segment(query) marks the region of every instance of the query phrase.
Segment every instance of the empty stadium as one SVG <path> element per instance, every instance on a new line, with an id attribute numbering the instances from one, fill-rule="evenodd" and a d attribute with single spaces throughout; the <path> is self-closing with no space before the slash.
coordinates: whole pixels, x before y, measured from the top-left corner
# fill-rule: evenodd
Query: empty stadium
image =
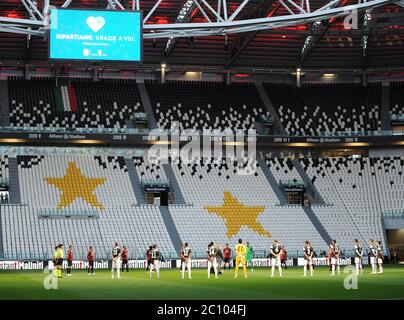
<path id="1" fill-rule="evenodd" d="M 98 1 L 76 0 L 6 0 L 0 4 L 0 299 L 49 299 L 403 299 L 404 221 L 404 90 L 403 1 L 376 0 L 358 1 L 309 0 L 305 1 L 118 0 Z M 227 243 L 232 248 L 231 265 L 235 267 L 235 246 L 240 238 L 254 248 L 247 279 L 233 279 L 234 271 L 224 270 L 215 284 L 207 278 L 207 246 L 213 241 L 221 251 Z M 53 274 L 55 246 L 73 246 L 73 277 L 66 277 L 67 261 L 61 264 L 63 278 L 58 280 L 58 291 L 44 288 L 44 271 Z M 111 254 L 115 242 L 128 248 L 129 273 L 122 272 L 122 284 L 110 282 Z M 347 290 L 344 285 L 346 267 L 357 264 L 354 239 L 362 245 L 364 274 L 359 276 L 358 290 Z M 148 281 L 146 249 L 156 243 L 161 255 L 161 282 Z M 270 278 L 274 239 L 288 250 L 283 278 Z M 187 241 L 192 250 L 193 283 L 180 280 L 181 250 Z M 330 279 L 330 244 L 335 239 L 340 248 L 341 275 Z M 314 247 L 314 277 L 302 279 L 305 241 Z M 384 274 L 369 275 L 373 261 L 369 240 L 382 242 L 377 255 L 384 267 Z M 95 249 L 95 278 L 87 276 L 89 246 Z M 21 293 L 20 286 L 30 289 Z"/>

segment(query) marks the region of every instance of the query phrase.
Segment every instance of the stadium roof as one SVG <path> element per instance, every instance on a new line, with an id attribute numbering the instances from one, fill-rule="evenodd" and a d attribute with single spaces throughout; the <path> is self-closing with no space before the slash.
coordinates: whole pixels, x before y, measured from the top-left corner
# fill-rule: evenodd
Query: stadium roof
<path id="1" fill-rule="evenodd" d="M 345 17 L 335 18 L 272 29 L 225 35 L 201 36 L 174 39 L 167 45 L 168 38 L 144 39 L 144 65 L 158 65 L 163 61 L 171 65 L 185 65 L 214 66 L 226 68 L 248 67 L 255 68 L 294 68 L 298 66 L 305 68 L 363 68 L 404 67 L 404 1 L 397 0 L 378 7 L 360 11 L 358 15 L 357 28 L 346 29 L 343 24 Z M 41 36 L 21 34 L 7 32 L 0 21 L 0 60 L 3 66 L 10 64 L 47 64 L 47 40 Z M 209 10 L 201 11 L 197 4 L 191 0 L 163 0 L 149 18 L 146 24 L 159 24 L 176 23 L 180 17 L 183 22 L 197 23 L 217 20 L 213 12 Z M 249 0 L 234 20 L 241 20 L 265 17 L 274 17 L 291 14 L 283 3 L 289 2 L 289 9 L 298 14 L 299 9 L 291 5 L 289 0 Z M 33 19 L 25 7 L 31 1 L 41 11 L 45 1 L 23 0 L 1 0 L 0 5 L 0 17 Z M 118 2 L 113 0 L 68 0 L 70 8 L 104 9 Z M 140 0 L 140 7 L 146 17 L 158 0 Z M 228 15 L 233 14 L 245 0 L 227 0 Z M 317 9 L 332 1 L 330 0 L 310 0 L 311 11 Z M 199 5 L 206 8 L 206 1 L 215 9 L 222 0 L 197 0 Z M 124 8 L 131 8 L 136 6 L 135 0 L 118 0 Z M 338 6 L 357 4 L 359 0 L 339 0 L 333 5 Z M 61 7 L 67 0 L 50 0 L 50 5 Z M 183 5 L 191 5 L 189 13 Z"/>

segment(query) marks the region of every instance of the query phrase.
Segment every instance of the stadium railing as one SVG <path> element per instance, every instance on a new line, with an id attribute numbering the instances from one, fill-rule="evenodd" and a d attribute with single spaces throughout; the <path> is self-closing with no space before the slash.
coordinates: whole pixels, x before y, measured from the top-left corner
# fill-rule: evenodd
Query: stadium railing
<path id="1" fill-rule="evenodd" d="M 122 128 L 73 128 L 57 127 L 59 128 L 53 127 L 32 127 L 2 126 L 0 128 L 0 132 L 22 132 L 45 133 L 85 133 L 108 134 L 146 134 L 150 132 L 150 129 Z"/>
<path id="2" fill-rule="evenodd" d="M 39 218 L 86 218 L 84 219 L 93 218 L 99 218 L 99 214 L 97 210 L 85 209 L 74 209 L 76 208 L 68 209 L 63 209 L 63 210 L 47 207 L 45 208 L 39 208 L 37 214 Z"/>

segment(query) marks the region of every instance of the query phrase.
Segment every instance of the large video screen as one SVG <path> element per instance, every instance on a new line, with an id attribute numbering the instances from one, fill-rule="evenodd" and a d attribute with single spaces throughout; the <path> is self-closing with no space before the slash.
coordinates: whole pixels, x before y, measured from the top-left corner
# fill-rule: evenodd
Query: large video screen
<path id="1" fill-rule="evenodd" d="M 140 62 L 142 59 L 142 16 L 141 12 L 129 11 L 85 10 L 55 9 L 50 11 L 49 59 L 80 60 L 107 61 L 123 61 Z"/>

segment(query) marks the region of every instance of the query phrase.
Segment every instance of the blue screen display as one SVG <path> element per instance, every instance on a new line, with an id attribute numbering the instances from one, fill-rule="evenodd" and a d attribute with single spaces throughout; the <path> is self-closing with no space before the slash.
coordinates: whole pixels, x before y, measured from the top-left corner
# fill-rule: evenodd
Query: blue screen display
<path id="1" fill-rule="evenodd" d="M 50 14 L 50 26 L 49 55 L 50 59 L 86 60 L 127 61 L 133 61 L 137 62 L 142 60 L 142 16 L 140 12 L 118 11 L 106 11 L 54 9 Z"/>

